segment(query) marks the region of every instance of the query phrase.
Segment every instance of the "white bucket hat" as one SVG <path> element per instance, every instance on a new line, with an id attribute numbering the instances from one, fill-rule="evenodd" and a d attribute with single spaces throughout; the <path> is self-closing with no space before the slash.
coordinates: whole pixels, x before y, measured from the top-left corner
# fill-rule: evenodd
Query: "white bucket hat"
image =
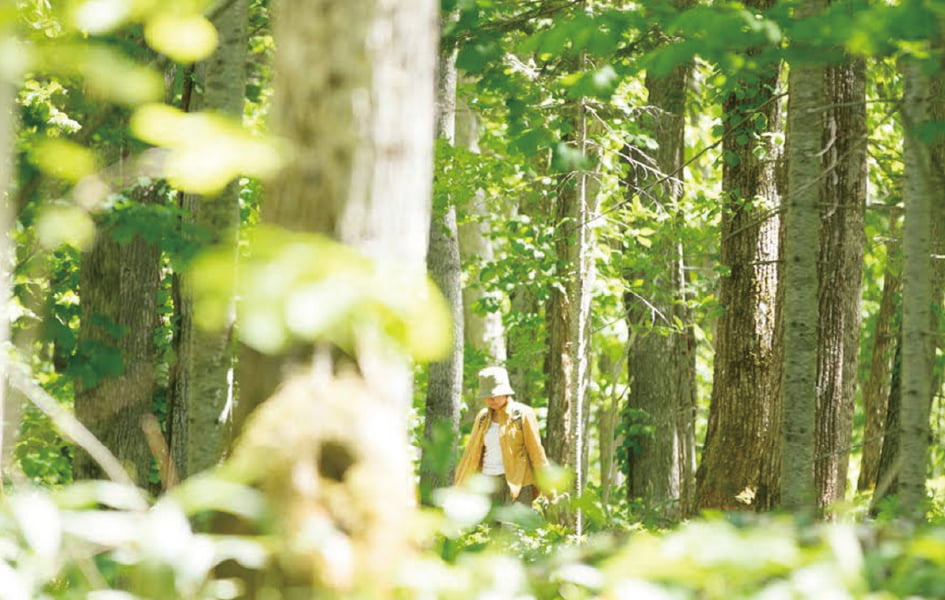
<path id="1" fill-rule="evenodd" d="M 481 370 L 478 375 L 479 383 L 478 398 L 489 398 L 497 396 L 509 395 L 513 395 L 514 392 L 510 385 L 507 371 L 504 367 L 492 366 Z"/>

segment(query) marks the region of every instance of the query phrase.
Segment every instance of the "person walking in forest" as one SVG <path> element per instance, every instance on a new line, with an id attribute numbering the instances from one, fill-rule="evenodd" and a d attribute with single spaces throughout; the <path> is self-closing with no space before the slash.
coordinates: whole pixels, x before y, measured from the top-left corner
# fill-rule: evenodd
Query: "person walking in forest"
<path id="1" fill-rule="evenodd" d="M 478 473 L 494 479 L 496 484 L 492 500 L 498 504 L 517 502 L 529 505 L 541 494 L 535 474 L 548 466 L 549 462 L 541 442 L 537 420 L 533 408 L 510 398 L 515 393 L 510 385 L 506 368 L 493 366 L 480 370 L 478 396 L 487 405 L 477 414 L 470 437 L 456 471 L 455 484 L 459 485 L 473 475 Z"/>

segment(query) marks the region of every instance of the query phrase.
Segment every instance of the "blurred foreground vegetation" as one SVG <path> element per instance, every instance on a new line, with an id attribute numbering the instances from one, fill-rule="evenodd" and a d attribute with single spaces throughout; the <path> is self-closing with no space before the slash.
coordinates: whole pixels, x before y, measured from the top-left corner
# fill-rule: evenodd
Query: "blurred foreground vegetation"
<path id="1" fill-rule="evenodd" d="M 709 514 L 669 529 L 646 526 L 642 507 L 623 506 L 607 515 L 590 490 L 583 500 L 592 533 L 576 540 L 565 527 L 547 522 L 542 515 L 519 506 L 490 513 L 485 496 L 473 490 L 445 489 L 438 494 L 439 507 L 422 509 L 413 525 L 413 547 L 406 551 L 383 595 L 393 598 L 581 599 L 586 598 L 635 599 L 825 599 L 942 598 L 945 592 L 945 495 L 936 496 L 928 523 L 913 531 L 897 521 L 890 505 L 875 520 L 863 521 L 857 505 L 831 522 L 802 523 L 784 515 Z M 0 510 L 0 599 L 50 598 L 129 599 L 209 599 L 238 597 L 243 582 L 221 575 L 216 567 L 233 560 L 252 571 L 278 559 L 266 527 L 271 508 L 257 491 L 212 474 L 190 479 L 161 498 L 147 499 L 139 490 L 116 483 L 85 481 L 50 491 L 23 486 L 5 497 Z M 318 584 L 296 595 L 280 581 L 270 579 L 257 598 L 377 598 L 377 583 L 354 580 L 330 591 Z M 237 515 L 253 528 L 251 535 L 213 535 L 202 532 L 214 513 Z M 313 560 L 339 561 L 350 551 L 338 538 L 309 539 Z M 301 537 L 319 532 L 294 532 Z"/>

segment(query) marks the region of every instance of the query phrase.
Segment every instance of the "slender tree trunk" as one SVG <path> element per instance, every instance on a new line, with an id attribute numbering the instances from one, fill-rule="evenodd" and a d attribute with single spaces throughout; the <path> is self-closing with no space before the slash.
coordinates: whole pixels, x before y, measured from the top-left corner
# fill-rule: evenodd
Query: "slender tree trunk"
<path id="1" fill-rule="evenodd" d="M 887 263 L 884 275 L 882 295 L 876 321 L 868 380 L 863 390 L 863 398 L 865 418 L 863 451 L 857 489 L 863 493 L 877 487 L 881 452 L 884 446 L 885 422 L 890 394 L 893 360 L 896 347 L 897 316 L 899 312 L 898 299 L 901 288 L 900 243 L 891 241 L 886 247 Z M 893 226 L 894 233 L 898 227 Z"/>
<path id="2" fill-rule="evenodd" d="M 76 381 L 75 416 L 124 464 L 140 487 L 148 487 L 152 457 L 142 429 L 143 419 L 150 415 L 155 387 L 154 368 L 155 355 L 154 330 L 157 324 L 156 299 L 160 276 L 160 250 L 137 235 L 128 243 L 122 245 L 111 238 L 111 228 L 100 228 L 93 246 L 83 254 L 80 268 L 81 318 L 78 347 L 100 365 L 107 361 L 114 373 L 90 372 Z M 84 451 L 77 449 L 74 461 L 74 478 L 79 479 L 99 478 L 103 473 Z M 152 203 L 157 201 L 158 191 L 152 185 L 133 189 L 133 202 Z"/>
<path id="3" fill-rule="evenodd" d="M 860 328 L 860 299 L 865 238 L 864 219 L 866 196 L 866 93 L 864 60 L 857 60 L 847 64 L 825 69 L 827 104 L 822 135 L 824 175 L 820 185 L 820 245 L 818 267 L 818 297 L 819 307 L 815 468 L 818 505 L 822 510 L 843 499 L 845 494 L 852 433 Z"/>
<path id="4" fill-rule="evenodd" d="M 220 332 L 201 331 L 194 323 L 194 306 L 189 283 L 184 279 L 177 309 L 179 317 L 179 334 L 178 363 L 173 380 L 169 416 L 169 435 L 172 455 L 178 476 L 184 478 L 215 465 L 223 456 L 228 439 L 226 409 L 232 402 L 232 373 L 234 353 L 231 326 Z M 214 111 L 228 115 L 238 121 L 242 119 L 245 91 L 245 68 L 247 53 L 248 0 L 235 0 L 216 16 L 215 25 L 220 35 L 220 45 L 214 54 L 198 67 L 196 74 L 202 93 L 195 97 L 193 109 Z M 213 197 L 184 196 L 184 205 L 188 215 L 186 225 L 195 225 L 208 235 L 208 242 L 230 244 L 233 248 L 233 270 L 236 266 L 236 229 L 239 225 L 238 184 L 233 181 L 223 192 Z"/>
<path id="5" fill-rule="evenodd" d="M 452 315 L 451 348 L 449 355 L 445 360 L 430 364 L 429 370 L 424 429 L 424 444 L 421 457 L 420 479 L 421 499 L 429 503 L 431 490 L 449 485 L 453 478 L 463 386 L 464 320 L 460 256 L 455 204 L 447 197 L 444 204 L 434 206 L 430 227 L 430 245 L 427 258 L 429 272 L 449 303 Z M 456 95 L 456 50 L 441 51 L 438 73 L 438 100 L 436 120 L 436 135 L 452 144 L 455 142 Z"/>
<path id="6" fill-rule="evenodd" d="M 499 311 L 491 311 L 481 315 L 476 306 L 486 297 L 486 293 L 477 281 L 469 281 L 463 288 L 464 333 L 467 346 L 477 354 L 481 354 L 486 364 L 504 364 L 507 356 L 502 316 Z M 477 189 L 466 208 L 467 218 L 458 228 L 461 257 L 484 264 L 491 262 L 495 256 L 493 244 L 487 233 L 492 226 L 489 212 L 485 204 L 485 192 Z M 456 142 L 458 146 L 479 153 L 479 123 L 471 107 L 465 104 L 461 107 L 457 106 L 456 121 Z M 526 392 L 516 385 L 520 383 L 510 371 L 510 377 L 513 388 L 519 392 Z"/>
<path id="7" fill-rule="evenodd" d="M 619 446 L 617 431 L 618 418 L 621 413 L 622 396 L 618 382 L 618 369 L 622 370 L 622 361 L 611 360 L 606 354 L 602 354 L 600 358 L 599 370 L 602 376 L 606 374 L 612 383 L 609 392 L 597 406 L 597 418 L 600 462 L 600 496 L 604 506 L 610 506 L 609 500 L 619 472 L 617 466 L 616 451 Z"/>
<path id="8" fill-rule="evenodd" d="M 874 515 L 878 511 L 880 503 L 887 497 L 898 493 L 900 463 L 901 465 L 900 443 L 902 384 L 902 333 L 900 324 L 895 334 L 894 350 L 890 375 L 889 393 L 886 405 L 886 412 L 884 416 L 882 445 L 877 467 L 875 490 L 871 502 L 871 511 Z"/>
<path id="9" fill-rule="evenodd" d="M 726 134 L 723 140 L 723 193 L 726 197 L 722 217 L 721 262 L 730 270 L 721 280 L 719 299 L 724 311 L 718 322 L 713 387 L 702 459 L 696 475 L 696 506 L 700 509 L 765 509 L 771 507 L 777 497 L 777 471 L 780 443 L 777 431 L 780 418 L 779 388 L 780 368 L 778 344 L 775 336 L 779 233 L 777 171 L 780 150 L 766 133 L 780 132 L 778 90 L 779 68 L 770 68 L 759 78 L 745 81 L 739 88 L 751 92 L 730 95 L 724 106 Z M 771 3 L 751 3 L 753 8 L 766 9 Z"/>
<path id="10" fill-rule="evenodd" d="M 652 288 L 645 302 L 635 294 L 625 294 L 630 328 L 642 329 L 628 353 L 628 379 L 631 383 L 627 407 L 635 414 L 646 414 L 644 418 L 653 428 L 653 433 L 640 438 L 635 444 L 628 461 L 630 467 L 628 493 L 658 507 L 665 518 L 675 521 L 688 513 L 694 493 L 694 427 L 695 391 L 692 385 L 690 318 L 685 307 L 684 255 L 679 234 L 681 230 L 682 167 L 684 159 L 685 99 L 691 65 L 682 65 L 665 77 L 647 76 L 646 83 L 649 93 L 649 114 L 646 121 L 658 147 L 654 162 L 657 173 L 645 177 L 636 184 L 668 213 L 673 215 L 666 237 L 654 241 L 653 256 L 666 258 L 658 263 L 659 274 L 648 276 Z"/>
<path id="11" fill-rule="evenodd" d="M 824 98 L 824 77 L 822 68 L 796 64 L 791 66 L 789 81 L 788 132 L 788 191 L 785 214 L 784 281 L 784 350 L 781 494 L 781 506 L 794 511 L 810 511 L 816 504 L 814 471 L 817 395 L 818 309 L 817 296 L 820 217 L 818 184 L 822 171 L 820 156 Z M 798 11 L 798 20 L 817 14 L 820 7 L 818 0 L 807 0 Z"/>
<path id="12" fill-rule="evenodd" d="M 570 274 L 560 274 L 565 280 L 562 286 L 555 286 L 552 290 L 546 307 L 547 341 L 548 348 L 546 390 L 548 401 L 547 426 L 543 443 L 550 460 L 561 465 L 573 466 L 573 461 L 575 425 L 573 421 L 575 399 L 573 395 L 575 388 L 574 381 L 576 353 L 576 341 L 572 337 L 576 312 L 570 292 L 571 287 Z M 575 189 L 562 187 L 555 203 L 554 221 L 557 225 L 555 247 L 560 264 L 572 266 L 577 231 L 567 220 L 577 212 L 576 207 L 578 199 Z"/>
<path id="13" fill-rule="evenodd" d="M 931 277 L 931 199 L 930 160 L 928 148 L 920 137 L 919 128 L 927 122 L 929 115 L 930 82 L 918 63 L 910 61 L 904 64 L 903 122 L 905 134 L 903 158 L 905 182 L 904 186 L 903 265 L 902 378 L 899 487 L 900 505 L 905 516 L 916 523 L 924 517 L 928 457 L 929 416 L 932 374 L 931 350 L 934 346 L 930 326 L 933 322 L 930 306 L 932 300 Z"/>

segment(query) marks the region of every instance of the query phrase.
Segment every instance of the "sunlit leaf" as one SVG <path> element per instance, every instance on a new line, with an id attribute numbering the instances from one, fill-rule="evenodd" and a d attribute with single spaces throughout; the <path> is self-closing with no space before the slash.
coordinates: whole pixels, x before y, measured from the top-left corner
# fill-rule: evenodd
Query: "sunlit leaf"
<path id="1" fill-rule="evenodd" d="M 143 515 L 139 513 L 133 513 L 114 511 L 92 510 L 68 511 L 63 513 L 63 530 L 88 542 L 108 547 L 116 547 L 124 545 L 129 545 L 136 539 L 139 528 L 142 524 Z"/>
<path id="2" fill-rule="evenodd" d="M 96 229 L 94 223 L 86 211 L 76 206 L 50 206 L 42 209 L 35 225 L 37 235 L 41 244 L 48 249 L 56 248 L 64 244 L 70 245 L 81 250 L 85 250 L 94 239 Z"/>
<path id="3" fill-rule="evenodd" d="M 446 517 L 453 525 L 461 528 L 473 526 L 483 520 L 488 513 L 491 505 L 488 495 L 460 488 L 442 488 L 434 491 L 433 496 L 434 500 L 444 511 Z"/>
<path id="4" fill-rule="evenodd" d="M 185 514 L 191 515 L 210 510 L 229 513 L 249 519 L 257 519 L 263 516 L 266 505 L 262 493 L 253 488 L 210 475 L 197 475 L 189 478 L 171 490 L 170 495 L 178 502 Z"/>
<path id="5" fill-rule="evenodd" d="M 163 82 L 156 72 L 150 69 L 137 64 L 113 50 L 96 46 L 84 51 L 81 47 L 76 55 L 63 55 L 59 61 L 78 61 L 77 70 L 84 78 L 92 91 L 103 97 L 125 105 L 133 105 L 156 100 L 163 95 Z"/>
<path id="6" fill-rule="evenodd" d="M 132 0 L 87 0 L 78 4 L 73 10 L 73 18 L 76 25 L 79 29 L 92 34 L 101 34 L 113 30 L 124 23 L 131 13 L 133 4 Z"/>
<path id="7" fill-rule="evenodd" d="M 554 493 L 563 493 L 571 489 L 574 478 L 573 472 L 565 467 L 553 464 L 536 472 L 539 487 L 543 490 Z"/>
<path id="8" fill-rule="evenodd" d="M 275 228 L 259 227 L 250 240 L 251 252 L 240 262 L 238 282 L 232 260 L 232 250 L 225 249 L 211 252 L 196 259 L 189 274 L 199 306 L 200 324 L 211 329 L 226 325 L 233 289 L 240 299 L 237 315 L 241 337 L 248 344 L 263 352 L 277 352 L 292 340 L 325 340 L 351 351 L 356 340 L 367 331 L 420 361 L 441 357 L 449 345 L 450 313 L 440 292 L 423 271 L 406 271 L 398 265 L 375 263 L 351 248 L 323 237 L 288 232 Z"/>
<path id="9" fill-rule="evenodd" d="M 54 559 L 59 552 L 62 536 L 60 513 L 58 508 L 47 495 L 36 492 L 16 494 L 11 500 L 13 512 L 19 524 L 20 530 L 30 546 L 37 555 L 45 559 Z"/>
<path id="10" fill-rule="evenodd" d="M 200 61 L 208 56 L 215 50 L 218 40 L 217 32 L 213 25 L 202 15 L 181 15 L 159 14 L 146 23 L 144 33 L 148 44 L 157 51 L 162 53 L 179 63 L 187 63 Z"/>
<path id="11" fill-rule="evenodd" d="M 148 506 L 141 490 L 131 486 L 103 480 L 84 480 L 75 482 L 56 491 L 56 500 L 59 505 L 66 509 L 90 508 L 100 504 L 116 509 L 127 510 L 141 510 Z"/>
<path id="12" fill-rule="evenodd" d="M 170 150 L 164 165 L 166 175 L 173 185 L 183 190 L 201 194 L 214 194 L 223 189 L 231 180 L 240 175 L 267 177 L 277 169 L 280 163 L 279 157 L 274 147 L 263 140 L 251 135 L 237 123 L 223 116 L 205 113 L 187 113 L 163 104 L 148 104 L 138 109 L 131 120 L 131 128 L 136 136 L 147 142 Z"/>
<path id="13" fill-rule="evenodd" d="M 41 141 L 33 151 L 32 160 L 41 170 L 50 175 L 71 182 L 75 182 L 96 170 L 96 160 L 94 154 L 89 150 L 72 142 L 59 138 L 48 138 Z"/>

